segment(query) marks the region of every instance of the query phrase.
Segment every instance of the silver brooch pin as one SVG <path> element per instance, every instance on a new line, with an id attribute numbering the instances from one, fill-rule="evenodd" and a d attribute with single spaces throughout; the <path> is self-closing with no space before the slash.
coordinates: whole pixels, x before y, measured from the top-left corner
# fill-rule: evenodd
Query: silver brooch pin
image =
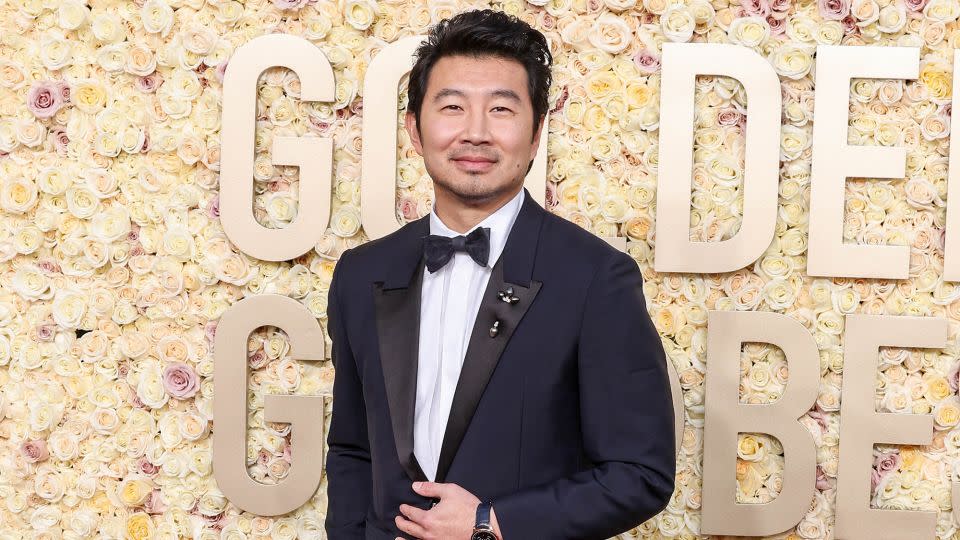
<path id="1" fill-rule="evenodd" d="M 489 330 L 489 334 L 491 338 L 495 337 L 498 333 L 499 325 L 500 321 L 498 320 L 493 323 L 493 325 Z"/>
<path id="2" fill-rule="evenodd" d="M 498 291 L 498 295 L 501 300 L 511 305 L 517 302 L 519 299 L 518 297 L 514 296 L 512 287 L 508 287 L 507 291 Z"/>

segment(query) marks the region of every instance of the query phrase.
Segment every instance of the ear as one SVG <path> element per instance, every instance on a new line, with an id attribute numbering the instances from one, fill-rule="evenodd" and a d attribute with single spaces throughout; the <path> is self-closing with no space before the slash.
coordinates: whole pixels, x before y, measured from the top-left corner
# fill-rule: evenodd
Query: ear
<path id="1" fill-rule="evenodd" d="M 546 115 L 544 115 L 540 120 L 537 127 L 533 138 L 530 156 L 529 157 L 530 160 L 534 160 L 539 146 L 541 137 L 543 132 L 545 123 Z"/>
<path id="2" fill-rule="evenodd" d="M 410 138 L 411 142 L 418 154 L 423 155 L 420 135 L 417 129 L 417 123 L 414 113 L 408 111 L 405 115 L 405 128 Z"/>

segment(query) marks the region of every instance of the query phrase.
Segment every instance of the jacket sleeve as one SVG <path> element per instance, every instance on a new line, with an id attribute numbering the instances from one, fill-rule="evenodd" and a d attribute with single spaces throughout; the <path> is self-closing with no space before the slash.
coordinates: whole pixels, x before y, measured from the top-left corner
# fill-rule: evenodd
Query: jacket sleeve
<path id="1" fill-rule="evenodd" d="M 371 462 L 364 400 L 356 363 L 348 341 L 341 310 L 341 290 L 349 249 L 342 254 L 335 268 L 328 294 L 328 329 L 332 342 L 331 356 L 335 372 L 334 376 L 332 414 L 327 440 L 328 446 L 325 469 L 328 483 L 327 488 L 328 505 L 325 521 L 325 529 L 329 540 L 362 540 L 365 535 L 365 520 L 372 496 Z"/>
<path id="2" fill-rule="evenodd" d="M 664 350 L 659 336 L 646 309 L 642 288 L 642 278 L 636 262 L 627 254 L 616 250 L 601 263 L 588 288 L 578 348 L 579 397 L 583 452 L 592 467 L 553 481 L 491 499 L 503 540 L 604 540 L 628 530 L 656 515 L 667 505 L 673 493 L 676 464 L 672 400 Z"/>

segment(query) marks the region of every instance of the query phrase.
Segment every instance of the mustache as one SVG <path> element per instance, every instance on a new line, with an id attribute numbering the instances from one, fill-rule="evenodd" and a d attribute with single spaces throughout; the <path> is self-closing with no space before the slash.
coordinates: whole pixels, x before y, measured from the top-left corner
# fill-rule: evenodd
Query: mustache
<path id="1" fill-rule="evenodd" d="M 457 151 L 451 154 L 450 155 L 450 159 L 455 160 L 461 159 L 468 156 L 473 157 L 477 157 L 491 161 L 495 162 L 499 160 L 497 156 L 486 152 L 474 150 L 464 150 L 460 151 Z"/>

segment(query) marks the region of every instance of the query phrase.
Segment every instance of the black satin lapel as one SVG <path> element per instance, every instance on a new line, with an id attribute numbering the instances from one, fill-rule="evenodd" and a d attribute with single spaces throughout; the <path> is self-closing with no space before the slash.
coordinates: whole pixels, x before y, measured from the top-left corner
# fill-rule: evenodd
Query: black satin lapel
<path id="1" fill-rule="evenodd" d="M 503 255 L 491 269 L 491 274 L 476 317 L 453 399 L 439 458 L 436 482 L 443 482 L 472 418 L 482 394 L 494 370 L 505 347 L 518 324 L 529 308 L 542 285 L 541 281 L 531 280 L 529 287 L 505 282 L 503 275 Z M 500 299 L 498 291 L 506 291 L 508 287 L 513 287 L 513 295 L 519 300 L 510 304 Z M 490 329 L 496 320 L 500 321 L 496 336 L 490 337 Z"/>
<path id="2" fill-rule="evenodd" d="M 379 351 L 393 430 L 399 461 L 413 481 L 428 481 L 414 454 L 414 425 L 419 339 L 419 329 L 423 265 L 422 260 L 418 265 L 408 287 L 384 290 L 382 283 L 374 283 L 375 316 L 379 341 Z"/>

